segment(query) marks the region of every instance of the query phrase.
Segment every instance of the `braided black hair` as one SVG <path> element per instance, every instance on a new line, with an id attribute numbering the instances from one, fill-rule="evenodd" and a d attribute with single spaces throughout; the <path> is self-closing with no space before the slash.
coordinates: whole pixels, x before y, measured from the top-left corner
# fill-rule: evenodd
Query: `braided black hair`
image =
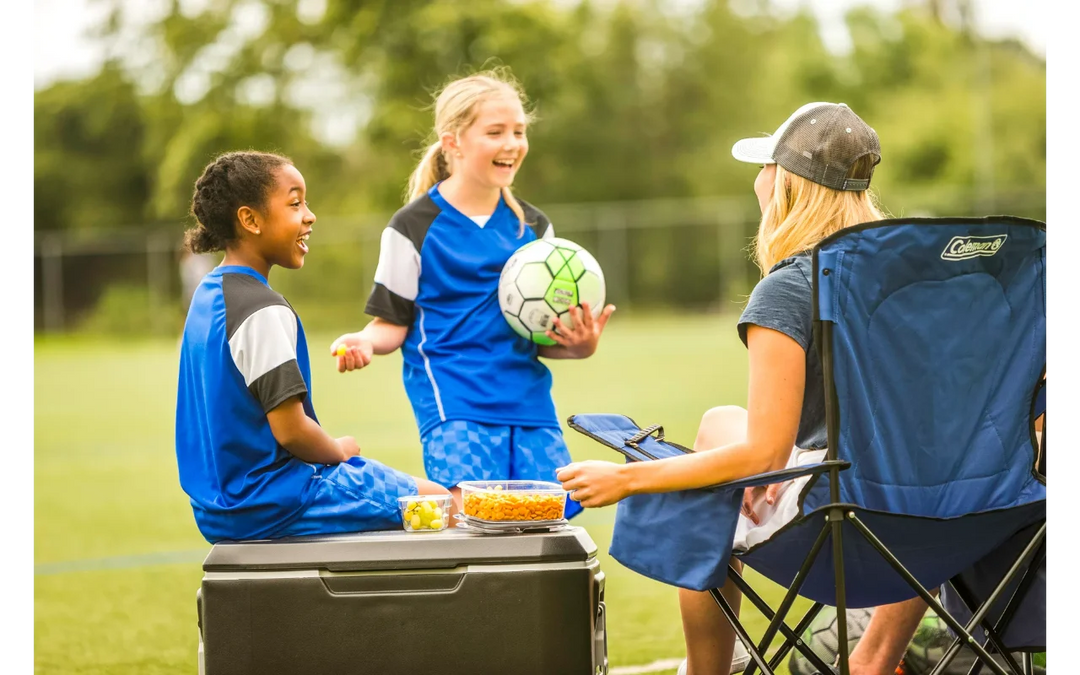
<path id="1" fill-rule="evenodd" d="M 224 250 L 228 244 L 237 238 L 235 220 L 238 209 L 242 206 L 261 208 L 265 203 L 266 197 L 275 181 L 275 171 L 280 167 L 292 163 L 289 158 L 276 154 L 252 151 L 236 151 L 221 155 L 208 165 L 196 182 L 190 211 L 197 221 L 196 225 L 185 233 L 184 246 L 194 254 Z"/>

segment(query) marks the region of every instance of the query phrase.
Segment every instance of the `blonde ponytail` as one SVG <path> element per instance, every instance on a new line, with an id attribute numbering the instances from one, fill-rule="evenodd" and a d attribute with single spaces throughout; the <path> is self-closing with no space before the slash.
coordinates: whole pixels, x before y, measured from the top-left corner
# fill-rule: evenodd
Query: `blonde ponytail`
<path id="1" fill-rule="evenodd" d="M 449 177 L 450 173 L 442 148 L 441 140 L 430 145 L 411 175 L 407 186 L 405 203 L 408 203 L 424 195 L 435 184 Z"/>

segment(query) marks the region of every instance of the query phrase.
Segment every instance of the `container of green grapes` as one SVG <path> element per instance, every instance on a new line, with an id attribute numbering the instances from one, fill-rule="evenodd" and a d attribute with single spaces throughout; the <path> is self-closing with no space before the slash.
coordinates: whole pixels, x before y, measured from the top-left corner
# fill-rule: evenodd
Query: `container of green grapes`
<path id="1" fill-rule="evenodd" d="M 398 498 L 402 524 L 405 531 L 412 533 L 425 533 L 443 531 L 449 526 L 452 497 L 448 495 L 416 495 Z"/>

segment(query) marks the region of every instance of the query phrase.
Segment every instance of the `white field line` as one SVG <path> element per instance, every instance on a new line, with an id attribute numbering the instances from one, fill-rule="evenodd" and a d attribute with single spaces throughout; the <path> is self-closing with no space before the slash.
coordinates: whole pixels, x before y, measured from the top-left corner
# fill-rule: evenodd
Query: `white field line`
<path id="1" fill-rule="evenodd" d="M 677 669 L 683 660 L 682 658 L 669 658 L 667 659 L 661 659 L 649 664 L 616 667 L 609 669 L 609 675 L 642 675 L 661 671 Z M 767 653 L 769 659 L 775 652 L 775 647 L 771 647 Z"/>
<path id="2" fill-rule="evenodd" d="M 672 659 L 661 659 L 649 664 L 611 668 L 609 671 L 610 675 L 639 675 L 661 671 L 677 669 L 681 663 L 683 659 L 678 658 Z"/>

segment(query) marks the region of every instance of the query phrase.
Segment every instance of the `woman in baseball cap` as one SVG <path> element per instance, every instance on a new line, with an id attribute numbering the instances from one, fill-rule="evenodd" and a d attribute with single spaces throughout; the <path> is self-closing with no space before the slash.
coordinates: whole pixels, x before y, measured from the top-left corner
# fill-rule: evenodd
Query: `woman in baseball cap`
<path id="1" fill-rule="evenodd" d="M 731 150 L 737 160 L 762 165 L 754 185 L 763 215 L 755 240 L 756 260 L 763 274 L 738 322 L 738 333 L 749 351 L 748 409 L 735 406 L 716 407 L 704 413 L 692 453 L 655 461 L 620 464 L 598 461 L 574 462 L 556 474 L 566 490 L 585 507 L 605 506 L 633 494 L 663 492 L 704 487 L 778 469 L 823 461 L 827 440 L 822 368 L 813 340 L 812 265 L 810 252 L 817 243 L 839 229 L 884 218 L 868 189 L 874 169 L 881 159 L 878 134 L 845 104 L 816 102 L 801 106 L 770 136 L 740 140 Z M 739 672 L 746 665 L 745 652 L 732 664 L 736 636 L 708 592 L 678 590 L 688 659 L 679 669 L 684 674 Z M 769 537 L 798 513 L 797 497 L 808 477 L 784 484 L 746 490 L 733 550 L 745 550 Z M 737 612 L 742 598 L 730 579 L 721 591 Z"/>

